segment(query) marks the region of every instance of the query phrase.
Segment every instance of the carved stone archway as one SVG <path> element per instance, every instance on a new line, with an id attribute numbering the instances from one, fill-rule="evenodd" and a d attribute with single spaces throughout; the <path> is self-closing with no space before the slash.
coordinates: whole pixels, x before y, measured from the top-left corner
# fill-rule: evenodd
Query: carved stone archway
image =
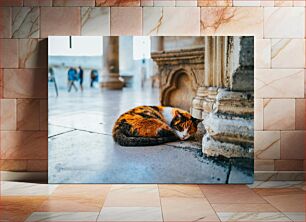
<path id="1" fill-rule="evenodd" d="M 171 106 L 175 106 L 181 108 L 185 110 L 189 110 L 191 106 L 191 102 L 193 102 L 189 99 L 192 98 L 196 95 L 196 91 L 198 87 L 196 77 L 193 71 L 189 68 L 185 69 L 186 68 L 183 68 L 170 72 L 166 81 L 166 84 L 162 87 L 161 92 L 161 104 Z"/>
<path id="2" fill-rule="evenodd" d="M 192 103 L 192 99 L 196 94 L 198 88 L 204 81 L 204 47 L 196 47 L 198 48 L 165 51 L 155 52 L 151 54 L 152 58 L 157 64 L 159 68 L 160 86 L 160 100 L 162 105 L 167 106 L 172 106 L 181 108 L 190 112 Z"/>

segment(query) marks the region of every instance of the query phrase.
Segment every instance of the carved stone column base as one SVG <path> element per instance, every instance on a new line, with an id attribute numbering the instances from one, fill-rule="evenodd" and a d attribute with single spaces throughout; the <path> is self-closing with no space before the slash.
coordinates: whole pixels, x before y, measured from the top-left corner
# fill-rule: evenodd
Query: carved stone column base
<path id="1" fill-rule="evenodd" d="M 252 147 L 246 148 L 240 145 L 239 145 L 232 143 L 223 142 L 213 139 L 210 135 L 206 133 L 203 138 L 202 145 L 202 151 L 205 155 L 213 157 L 223 156 L 227 158 L 243 157 L 244 158 L 252 158 L 253 156 L 253 149 Z"/>
<path id="2" fill-rule="evenodd" d="M 202 119 L 205 119 L 208 114 L 212 112 L 213 108 L 213 104 L 215 103 L 216 95 L 217 97 L 218 88 L 216 87 L 210 87 L 205 90 L 205 97 L 202 104 L 202 111 L 203 109 L 202 115 Z"/>
<path id="3" fill-rule="evenodd" d="M 203 138 L 202 145 L 202 152 L 208 156 L 223 156 L 229 158 L 235 157 L 252 158 L 254 149 L 254 133 L 253 114 L 254 98 L 252 93 L 230 91 L 223 89 L 219 89 L 212 106 L 211 112 L 206 114 L 203 122 L 206 130 L 206 134 Z"/>
<path id="4" fill-rule="evenodd" d="M 214 139 L 226 142 L 241 143 L 253 143 L 254 132 L 253 131 L 254 129 L 253 124 L 253 120 L 241 118 L 242 117 L 229 116 L 225 114 L 219 114 L 211 113 L 204 119 L 204 123 L 206 130 Z"/>
<path id="5" fill-rule="evenodd" d="M 124 83 L 121 79 L 120 81 L 118 74 L 110 74 L 107 76 L 102 76 L 101 83 L 100 81 L 100 86 L 101 88 L 110 89 L 122 89 L 124 85 Z"/>
<path id="6" fill-rule="evenodd" d="M 205 98 L 206 95 L 207 97 L 207 92 L 206 87 L 199 87 L 197 90 L 196 96 L 194 97 L 192 102 L 191 113 L 193 117 L 200 119 L 202 118 L 203 107 L 203 103 Z"/>

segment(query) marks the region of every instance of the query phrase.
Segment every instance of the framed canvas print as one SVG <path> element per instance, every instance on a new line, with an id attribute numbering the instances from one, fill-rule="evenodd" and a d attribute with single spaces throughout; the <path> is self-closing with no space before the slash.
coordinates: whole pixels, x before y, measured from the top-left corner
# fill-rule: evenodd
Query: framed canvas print
<path id="1" fill-rule="evenodd" d="M 49 183 L 202 183 L 252 183 L 254 171 L 253 163 L 254 143 L 254 36 L 162 36 L 158 37 L 140 36 L 49 36 L 48 41 L 48 169 Z"/>

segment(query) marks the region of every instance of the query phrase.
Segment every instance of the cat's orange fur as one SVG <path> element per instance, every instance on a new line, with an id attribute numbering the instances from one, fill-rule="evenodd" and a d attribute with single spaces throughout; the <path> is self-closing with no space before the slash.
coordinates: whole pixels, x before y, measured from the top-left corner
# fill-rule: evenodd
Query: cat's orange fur
<path id="1" fill-rule="evenodd" d="M 134 146 L 155 145 L 177 140 L 183 140 L 187 139 L 197 131 L 197 125 L 201 120 L 194 118 L 186 111 L 176 108 L 160 106 L 139 106 L 121 115 L 116 122 L 113 128 L 113 137 L 115 141 L 124 146 Z"/>

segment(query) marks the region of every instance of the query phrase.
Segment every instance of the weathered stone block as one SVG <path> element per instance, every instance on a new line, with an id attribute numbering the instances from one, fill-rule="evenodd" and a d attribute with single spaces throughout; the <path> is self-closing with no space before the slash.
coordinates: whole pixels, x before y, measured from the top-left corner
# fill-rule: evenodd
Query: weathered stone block
<path id="1" fill-rule="evenodd" d="M 239 157 L 248 158 L 253 158 L 253 148 L 252 146 L 248 147 L 245 147 L 231 143 L 221 142 L 214 139 L 208 134 L 205 134 L 204 138 L 203 136 L 202 151 L 203 153 L 208 156 L 214 156 L 212 157 L 223 156 L 229 158 Z"/>

